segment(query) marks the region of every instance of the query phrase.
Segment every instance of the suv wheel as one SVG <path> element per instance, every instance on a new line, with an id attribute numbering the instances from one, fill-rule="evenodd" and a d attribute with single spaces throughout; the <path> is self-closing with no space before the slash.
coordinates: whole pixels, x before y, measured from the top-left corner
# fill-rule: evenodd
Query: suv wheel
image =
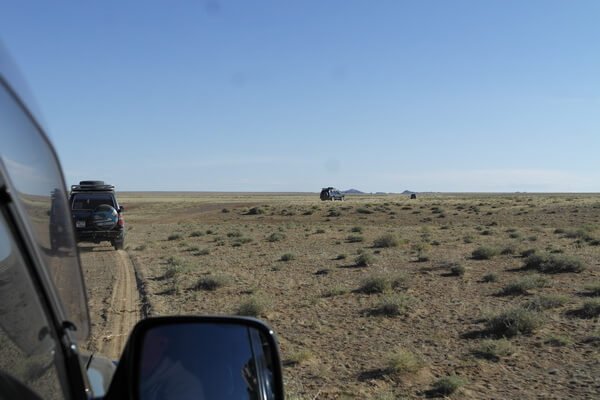
<path id="1" fill-rule="evenodd" d="M 117 241 L 113 241 L 111 242 L 115 250 L 120 250 L 124 249 L 124 240 L 119 240 Z"/>

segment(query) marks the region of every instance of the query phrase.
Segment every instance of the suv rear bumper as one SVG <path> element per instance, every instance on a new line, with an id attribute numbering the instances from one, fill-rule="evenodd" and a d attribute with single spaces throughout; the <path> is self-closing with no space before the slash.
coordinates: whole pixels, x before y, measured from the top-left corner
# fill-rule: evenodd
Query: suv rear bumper
<path id="1" fill-rule="evenodd" d="M 84 230 L 76 231 L 76 237 L 78 242 L 91 242 L 98 243 L 102 241 L 120 241 L 124 240 L 124 231 L 122 230 L 104 231 Z"/>

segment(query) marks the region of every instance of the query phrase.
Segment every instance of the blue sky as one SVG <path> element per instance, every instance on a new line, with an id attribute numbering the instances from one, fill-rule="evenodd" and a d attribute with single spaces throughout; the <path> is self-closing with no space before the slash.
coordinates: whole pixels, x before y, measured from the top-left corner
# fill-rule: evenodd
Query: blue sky
<path id="1" fill-rule="evenodd" d="M 594 1 L 279 1 L 204 1 L 0 2 L 0 37 L 19 65 L 37 99 L 71 185 L 81 179 L 104 179 L 124 190 L 273 191 L 317 191 L 324 186 L 388 192 L 415 191 L 600 191 L 600 2 Z"/>

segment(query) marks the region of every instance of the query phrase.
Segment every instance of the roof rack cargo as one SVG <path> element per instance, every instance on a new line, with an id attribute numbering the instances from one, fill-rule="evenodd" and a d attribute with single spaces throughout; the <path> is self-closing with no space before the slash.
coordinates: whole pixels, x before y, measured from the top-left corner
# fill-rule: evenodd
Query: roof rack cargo
<path id="1" fill-rule="evenodd" d="M 105 184 L 105 181 L 95 181 L 89 180 L 91 181 L 82 181 L 77 185 L 71 185 L 71 192 L 94 191 L 114 191 L 114 185 Z"/>
<path id="2" fill-rule="evenodd" d="M 95 186 L 104 185 L 105 183 L 104 181 L 98 180 L 85 180 L 79 182 L 79 185 L 84 186 Z"/>

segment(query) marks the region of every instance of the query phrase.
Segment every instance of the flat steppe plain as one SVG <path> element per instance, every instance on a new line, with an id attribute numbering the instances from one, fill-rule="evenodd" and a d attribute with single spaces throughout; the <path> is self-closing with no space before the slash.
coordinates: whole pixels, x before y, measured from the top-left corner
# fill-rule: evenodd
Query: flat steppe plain
<path id="1" fill-rule="evenodd" d="M 435 397 L 434 383 L 444 377 L 456 378 L 461 386 L 451 397 L 484 399 L 541 398 L 600 398 L 600 321 L 593 305 L 600 306 L 594 287 L 600 286 L 600 195 L 568 194 L 464 194 L 424 195 L 415 200 L 399 195 L 348 196 L 344 202 L 321 202 L 316 194 L 181 193 L 130 193 L 120 195 L 120 201 L 126 208 L 127 233 L 126 249 L 140 278 L 145 315 L 190 314 L 254 314 L 271 325 L 280 338 L 286 389 L 289 399 L 382 399 Z M 551 273 L 544 269 L 524 268 L 527 250 L 566 267 L 567 272 Z M 521 310 L 527 320 L 500 320 L 506 329 L 490 324 L 494 317 L 513 309 Z M 472 256 L 475 250 L 483 247 L 483 257 Z M 357 260 L 361 255 L 366 265 Z"/>

